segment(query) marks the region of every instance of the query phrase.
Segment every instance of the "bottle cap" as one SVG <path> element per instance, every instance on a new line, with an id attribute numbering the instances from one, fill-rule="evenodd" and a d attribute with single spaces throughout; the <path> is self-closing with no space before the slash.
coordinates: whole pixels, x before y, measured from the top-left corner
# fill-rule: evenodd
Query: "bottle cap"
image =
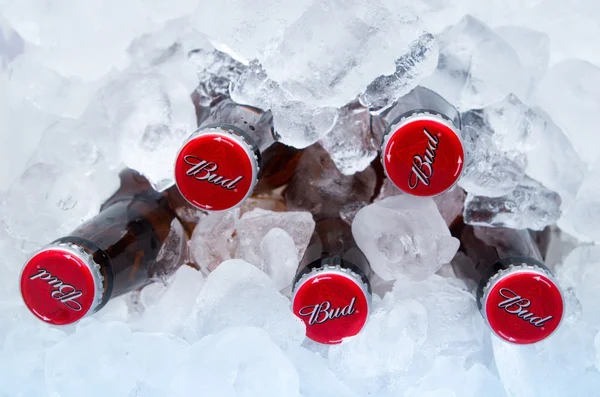
<path id="1" fill-rule="evenodd" d="M 368 286 L 364 283 L 359 275 L 348 269 L 337 266 L 326 265 L 320 268 L 316 268 L 301 277 L 295 285 L 292 299 L 293 313 L 306 323 L 306 336 L 316 342 L 324 344 L 337 344 L 356 335 L 364 328 L 369 315 L 371 299 Z"/>
<path id="2" fill-rule="evenodd" d="M 391 124 L 384 137 L 381 152 L 383 167 L 388 178 L 401 190 L 409 195 L 430 197 L 440 194 L 449 189 L 457 182 L 462 172 L 465 154 L 463 145 L 458 130 L 450 120 L 442 114 L 431 111 L 418 111 L 403 115 Z"/>
<path id="3" fill-rule="evenodd" d="M 92 256 L 76 245 L 61 243 L 44 248 L 33 255 L 26 263 L 21 273 L 20 280 L 20 287 L 23 300 L 30 311 L 41 320 L 52 325 L 67 325 L 78 321 L 87 315 L 93 313 L 100 304 L 103 297 L 103 278 L 100 272 L 100 266 L 94 262 Z"/>
<path id="4" fill-rule="evenodd" d="M 176 158 L 175 169 L 175 182 L 182 195 L 189 203 L 205 211 L 225 211 L 240 205 L 245 199 L 251 195 L 256 184 L 260 169 L 260 152 L 251 139 L 235 126 L 222 124 L 202 128 L 190 137 L 180 150 Z"/>
<path id="5" fill-rule="evenodd" d="M 483 288 L 480 305 L 482 315 L 493 332 L 499 337 L 505 341 L 516 344 L 530 344 L 539 342 L 550 336 L 560 325 L 563 315 L 563 298 L 560 289 L 549 272 L 538 266 L 525 263 L 518 263 L 496 273 L 491 277 Z"/>

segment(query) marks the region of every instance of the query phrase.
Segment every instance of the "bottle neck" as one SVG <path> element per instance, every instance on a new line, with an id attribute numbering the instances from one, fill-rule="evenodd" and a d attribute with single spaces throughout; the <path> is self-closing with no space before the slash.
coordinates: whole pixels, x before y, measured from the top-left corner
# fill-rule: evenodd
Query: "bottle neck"
<path id="1" fill-rule="evenodd" d="M 474 269 L 457 269 L 460 273 L 465 274 L 479 283 L 484 283 L 497 272 L 509 266 L 514 262 L 530 262 L 542 265 L 542 258 L 533 238 L 528 230 L 520 230 L 501 228 L 476 227 L 459 222 L 451 230 L 452 234 L 461 241 L 460 249 L 474 264 Z"/>
<path id="2" fill-rule="evenodd" d="M 217 125 L 230 125 L 242 131 L 245 138 L 251 141 L 250 143 L 255 146 L 262 153 L 275 142 L 273 123 L 273 119 L 271 111 L 266 111 L 250 106 L 237 104 L 229 98 L 218 103 L 215 107 L 211 109 L 210 113 L 202 123 L 200 128 L 204 128 Z"/>
<path id="3" fill-rule="evenodd" d="M 404 115 L 417 111 L 430 111 L 442 115 L 451 121 L 457 129 L 461 128 L 460 114 L 457 109 L 436 93 L 428 89 L 419 86 L 400 99 L 391 107 L 382 113 L 381 118 L 388 127 Z"/>
<path id="4" fill-rule="evenodd" d="M 329 218 L 317 222 L 309 244 L 301 261 L 297 273 L 297 279 L 314 268 L 321 267 L 327 265 L 346 267 L 360 275 L 364 282 L 368 285 L 368 281 L 372 274 L 371 268 L 367 259 L 357 245 L 353 237 L 350 225 L 339 218 Z"/>

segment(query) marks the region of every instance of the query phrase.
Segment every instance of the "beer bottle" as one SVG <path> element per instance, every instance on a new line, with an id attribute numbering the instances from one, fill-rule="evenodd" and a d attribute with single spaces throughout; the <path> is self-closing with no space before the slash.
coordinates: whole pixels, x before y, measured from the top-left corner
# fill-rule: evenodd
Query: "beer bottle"
<path id="1" fill-rule="evenodd" d="M 505 341 L 516 344 L 528 344 L 540 342 L 548 337 L 558 328 L 563 316 L 563 296 L 560 288 L 549 269 L 544 265 L 536 244 L 529 231 L 498 228 L 474 227 L 461 222 L 453 228 L 452 234 L 461 240 L 460 250 L 466 254 L 474 264 L 473 269 L 457 269 L 458 273 L 468 274 L 478 283 L 477 294 L 477 301 L 481 314 L 493 333 Z"/>
<path id="2" fill-rule="evenodd" d="M 391 182 L 405 193 L 417 196 L 436 196 L 451 188 L 458 180 L 463 170 L 465 152 L 460 132 L 461 124 L 459 112 L 439 95 L 423 87 L 417 87 L 379 115 L 383 126 L 383 131 L 373 130 L 374 138 L 381 143 L 380 157 L 385 173 Z"/>
<path id="3" fill-rule="evenodd" d="M 194 206 L 206 211 L 224 211 L 238 206 L 256 190 L 259 180 L 261 180 L 260 189 L 269 189 L 283 185 L 290 179 L 300 155 L 300 151 L 277 142 L 271 111 L 266 111 L 250 106 L 237 104 L 230 99 L 224 99 L 214 106 L 199 128 L 183 145 L 176 158 L 175 167 L 175 183 L 184 198 Z"/>
<path id="4" fill-rule="evenodd" d="M 49 324 L 62 325 L 73 323 L 102 309 L 110 299 L 144 286 L 175 271 L 185 259 L 187 239 L 186 232 L 191 233 L 191 229 L 183 227 L 176 214 L 176 209 L 169 206 L 169 196 L 175 192 L 169 191 L 159 193 L 153 190 L 147 180 L 135 171 L 127 169 L 120 173 L 121 187 L 102 206 L 99 214 L 77 228 L 67 236 L 59 238 L 31 256 L 21 272 L 20 287 L 25 304 L 34 315 Z"/>
<path id="5" fill-rule="evenodd" d="M 368 261 L 356 244 L 353 238 L 350 225 L 339 218 L 331 218 L 318 221 L 307 249 L 300 263 L 293 283 L 292 302 L 293 313 L 306 323 L 306 335 L 313 341 L 324 344 L 337 344 L 348 338 L 355 336 L 363 329 L 369 316 L 371 301 L 371 288 L 369 280 L 373 274 Z"/>

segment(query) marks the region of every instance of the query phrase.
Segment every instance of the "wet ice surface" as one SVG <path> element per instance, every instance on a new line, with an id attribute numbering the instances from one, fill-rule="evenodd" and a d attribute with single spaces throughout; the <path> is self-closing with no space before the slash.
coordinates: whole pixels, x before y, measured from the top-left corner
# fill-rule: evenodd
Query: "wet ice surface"
<path id="1" fill-rule="evenodd" d="M 599 247 L 582 244 L 600 240 L 600 163 L 595 118 L 600 110 L 600 57 L 597 47 L 599 7 L 594 1 L 416 1 L 409 4 L 385 0 L 371 2 L 327 0 L 279 1 L 115 1 L 95 2 L 30 0 L 0 1 L 0 270 L 0 396 L 104 396 L 143 397 L 205 395 L 240 397 L 320 397 L 326 395 L 349 397 L 481 397 L 594 396 L 600 387 Z M 125 165 L 139 170 L 160 190 L 172 182 L 172 156 L 196 125 L 198 115 L 190 96 L 201 106 L 230 91 L 233 99 L 272 110 L 280 141 L 306 150 L 286 196 L 289 213 L 281 203 L 249 204 L 239 210 L 202 217 L 188 245 L 190 258 L 201 270 L 185 265 L 169 278 L 109 303 L 101 312 L 75 326 L 56 328 L 42 324 L 23 308 L 16 279 L 28 254 L 94 216 L 103 200 L 118 187 L 117 170 Z M 549 259 L 567 299 L 565 322 L 551 338 L 535 346 L 512 346 L 491 336 L 477 310 L 472 282 L 455 278 L 467 276 L 468 261 L 458 256 L 448 265 L 458 245 L 446 229 L 461 213 L 471 223 L 540 229 L 554 223 L 571 235 L 552 238 Z M 419 84 L 435 90 L 462 112 L 467 152 L 465 174 L 455 189 L 432 199 L 418 200 L 402 195 L 372 165 L 378 146 L 369 140 L 366 111 L 338 110 L 352 101 L 383 108 Z M 289 310 L 290 283 L 314 226 L 311 215 L 337 215 L 354 224 L 355 234 L 377 274 L 371 281 L 374 294 L 371 320 L 359 337 L 333 348 L 317 346 L 304 338 L 304 326 Z"/>

